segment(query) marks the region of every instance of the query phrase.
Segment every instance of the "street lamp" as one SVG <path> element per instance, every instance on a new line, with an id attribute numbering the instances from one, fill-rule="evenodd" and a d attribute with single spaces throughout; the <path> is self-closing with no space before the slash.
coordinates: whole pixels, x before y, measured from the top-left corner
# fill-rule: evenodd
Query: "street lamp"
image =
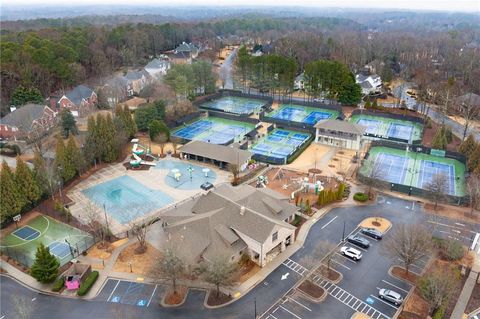
<path id="1" fill-rule="evenodd" d="M 103 204 L 104 214 L 107 231 L 109 229 L 108 220 L 106 210 L 106 206 L 104 202 Z"/>

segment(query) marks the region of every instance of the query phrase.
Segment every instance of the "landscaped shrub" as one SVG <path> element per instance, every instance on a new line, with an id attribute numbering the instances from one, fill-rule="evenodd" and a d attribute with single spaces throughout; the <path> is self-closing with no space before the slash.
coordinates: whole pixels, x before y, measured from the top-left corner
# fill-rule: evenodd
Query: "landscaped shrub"
<path id="1" fill-rule="evenodd" d="M 355 201 L 365 202 L 369 199 L 367 194 L 359 192 L 355 193 L 353 197 Z"/>
<path id="2" fill-rule="evenodd" d="M 98 271 L 92 271 L 81 285 L 77 292 L 77 295 L 80 296 L 84 296 L 90 289 L 96 281 L 99 275 Z"/>
<path id="3" fill-rule="evenodd" d="M 59 278 L 54 282 L 52 289 L 53 292 L 58 292 L 64 287 L 65 281 L 63 277 Z"/>
<path id="4" fill-rule="evenodd" d="M 442 250 L 443 254 L 443 257 L 448 260 L 453 261 L 461 259 L 464 255 L 464 249 L 462 245 L 459 241 L 451 239 L 445 241 L 445 244 Z"/>
<path id="5" fill-rule="evenodd" d="M 440 319 L 444 318 L 445 310 L 445 303 L 443 303 L 434 313 L 432 317 L 432 319 Z"/>

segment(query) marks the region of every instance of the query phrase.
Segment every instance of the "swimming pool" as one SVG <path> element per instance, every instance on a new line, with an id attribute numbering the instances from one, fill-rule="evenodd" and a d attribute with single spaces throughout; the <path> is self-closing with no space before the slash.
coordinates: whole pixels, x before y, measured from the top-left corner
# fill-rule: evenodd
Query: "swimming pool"
<path id="1" fill-rule="evenodd" d="M 122 176 L 83 190 L 81 192 L 99 207 L 104 207 L 108 214 L 115 218 L 119 223 L 125 224 L 135 219 L 143 216 L 150 211 L 164 207 L 173 202 L 174 200 L 170 195 L 158 190 L 153 190 L 136 181 L 135 179 L 129 176 Z"/>
<path id="2" fill-rule="evenodd" d="M 217 176 L 215 172 L 211 168 L 207 173 L 207 176 L 205 176 L 206 173 L 202 170 L 206 169 L 206 167 L 178 161 L 166 160 L 160 160 L 157 164 L 155 168 L 158 169 L 168 170 L 168 174 L 165 178 L 165 183 L 169 186 L 173 188 L 184 190 L 188 190 L 199 189 L 202 184 L 208 181 L 213 184 Z M 177 182 L 175 178 L 175 171 L 173 173 L 172 170 L 176 170 L 181 174 Z M 189 168 L 192 168 L 191 173 Z"/>

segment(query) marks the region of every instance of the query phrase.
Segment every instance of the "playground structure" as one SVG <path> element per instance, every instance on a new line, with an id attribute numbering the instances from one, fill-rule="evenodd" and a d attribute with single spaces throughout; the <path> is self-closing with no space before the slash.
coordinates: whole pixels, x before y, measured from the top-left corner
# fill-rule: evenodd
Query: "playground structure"
<path id="1" fill-rule="evenodd" d="M 259 177 L 258 175 L 256 187 L 259 188 L 266 188 L 266 185 L 268 185 L 268 180 L 266 176 L 260 175 Z"/>
<path id="2" fill-rule="evenodd" d="M 143 160 L 140 156 L 150 157 L 154 160 L 158 160 L 158 158 L 151 154 L 151 152 L 150 148 L 146 147 L 139 143 L 139 139 L 133 139 L 132 138 L 131 143 L 133 143 L 132 152 L 132 156 L 135 158 L 129 162 L 132 167 L 138 167 L 142 165 L 156 166 L 156 163 Z"/>

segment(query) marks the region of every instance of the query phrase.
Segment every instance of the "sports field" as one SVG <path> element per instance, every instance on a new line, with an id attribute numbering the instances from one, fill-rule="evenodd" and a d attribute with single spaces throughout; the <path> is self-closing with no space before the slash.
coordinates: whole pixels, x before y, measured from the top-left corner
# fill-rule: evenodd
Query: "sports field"
<path id="1" fill-rule="evenodd" d="M 175 129 L 172 133 L 172 136 L 175 136 L 189 140 L 198 140 L 208 142 L 214 144 L 224 144 L 231 140 L 238 141 L 242 139 L 246 134 L 255 128 L 255 125 L 249 123 L 224 119 L 216 117 L 208 117 L 180 127 Z"/>
<path id="2" fill-rule="evenodd" d="M 239 114 L 251 114 L 259 111 L 260 109 L 266 102 L 261 100 L 254 99 L 242 97 L 230 96 L 224 96 L 224 97 L 203 103 L 199 107 L 205 107 L 222 111 L 227 112 Z"/>
<path id="3" fill-rule="evenodd" d="M 303 123 L 307 124 L 312 125 L 316 124 L 319 120 L 328 119 L 334 119 L 339 116 L 339 112 L 334 110 L 309 107 L 301 105 L 291 104 L 281 104 L 278 109 L 271 112 L 266 115 L 270 117 L 288 121 Z"/>
<path id="4" fill-rule="evenodd" d="M 422 140 L 422 135 L 423 127 L 421 124 L 409 121 L 369 115 L 358 114 L 351 117 L 350 121 L 361 125 L 367 127 L 366 133 L 380 137 L 401 139 L 409 142 L 411 141 Z"/>
<path id="5" fill-rule="evenodd" d="M 94 242 L 93 237 L 87 233 L 57 221 L 47 216 L 40 215 L 31 220 L 25 225 L 19 225 L 19 228 L 2 238 L 0 249 L 7 255 L 29 268 L 34 262 L 37 246 L 42 243 L 49 248 L 51 253 L 59 259 L 61 266 L 73 259 L 72 252 L 76 257 L 82 252 L 90 247 Z"/>
<path id="6" fill-rule="evenodd" d="M 302 133 L 283 129 L 275 129 L 270 133 L 266 136 L 259 140 L 256 144 L 252 146 L 251 151 L 256 154 L 267 156 L 275 158 L 281 158 L 286 160 L 300 148 L 309 138 L 310 134 L 306 133 Z"/>
<path id="7" fill-rule="evenodd" d="M 384 147 L 372 147 L 369 152 L 369 159 L 374 160 L 374 165 L 363 166 L 360 172 L 366 176 L 370 176 L 372 166 L 378 169 L 382 180 L 397 184 L 400 184 L 425 189 L 432 180 L 433 176 L 437 174 L 442 174 L 446 177 L 447 183 L 445 193 L 455 196 L 465 196 L 465 165 L 458 161 L 453 159 L 426 154 Z"/>

